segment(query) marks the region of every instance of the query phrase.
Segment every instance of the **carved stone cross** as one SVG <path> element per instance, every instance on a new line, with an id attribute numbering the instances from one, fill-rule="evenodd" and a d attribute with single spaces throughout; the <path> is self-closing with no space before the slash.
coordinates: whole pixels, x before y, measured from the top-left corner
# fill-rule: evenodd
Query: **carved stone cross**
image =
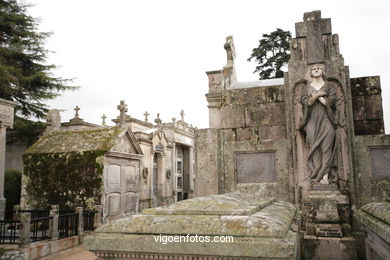
<path id="1" fill-rule="evenodd" d="M 181 110 L 180 114 L 181 116 L 181 121 L 184 122 L 184 117 L 185 115 L 184 110 Z"/>
<path id="2" fill-rule="evenodd" d="M 75 118 L 78 118 L 79 116 L 79 112 L 80 108 L 77 106 L 74 108 L 75 112 Z"/>
<path id="3" fill-rule="evenodd" d="M 145 117 L 145 122 L 148 122 L 148 116 L 150 115 L 146 110 L 144 114 L 143 114 Z"/>
<path id="4" fill-rule="evenodd" d="M 304 14 L 304 21 L 299 23 L 295 23 L 296 35 L 297 38 L 306 38 L 307 62 L 309 64 L 320 63 L 324 62 L 325 57 L 324 44 L 322 37 L 322 35 L 327 35 L 332 34 L 331 23 L 331 18 L 321 19 L 321 11 L 312 11 Z"/>
<path id="5" fill-rule="evenodd" d="M 126 117 L 126 113 L 128 110 L 127 105 L 126 105 L 124 100 L 121 100 L 120 103 L 121 104 L 117 106 L 117 108 L 120 112 L 119 121 L 119 125 L 124 125 Z"/>
<path id="6" fill-rule="evenodd" d="M 102 125 L 105 126 L 106 126 L 106 121 L 105 121 L 107 117 L 106 116 L 104 113 L 102 117 L 101 116 L 102 120 Z"/>

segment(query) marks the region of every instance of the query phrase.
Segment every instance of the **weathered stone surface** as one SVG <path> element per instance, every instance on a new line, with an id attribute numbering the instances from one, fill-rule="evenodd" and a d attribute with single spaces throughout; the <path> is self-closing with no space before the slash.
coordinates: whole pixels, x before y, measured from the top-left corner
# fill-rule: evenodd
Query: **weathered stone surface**
<path id="1" fill-rule="evenodd" d="M 200 197 L 189 200 L 178 202 L 167 207 L 161 207 L 146 209 L 142 212 L 145 214 L 154 215 L 249 215 L 269 205 L 274 202 L 274 199 L 267 199 L 261 200 L 248 194 L 238 193 L 230 193 L 232 194 L 212 195 L 204 197 Z"/>
<path id="2" fill-rule="evenodd" d="M 390 182 L 389 166 L 390 158 L 390 147 L 378 147 L 376 148 L 372 148 L 370 149 L 370 153 L 372 172 L 373 181 L 386 181 Z"/>
<path id="3" fill-rule="evenodd" d="M 350 237 L 337 238 L 333 238 L 310 236 L 305 235 L 303 240 L 303 244 L 304 250 L 302 256 L 303 259 L 330 260 L 338 259 L 343 260 L 353 260 L 357 259 L 356 248 L 356 242 L 354 238 Z"/>
<path id="4" fill-rule="evenodd" d="M 197 130 L 196 137 L 197 161 L 197 172 L 204 173 L 208 174 L 198 174 L 195 184 L 195 192 L 196 196 L 204 196 L 214 194 L 218 194 L 218 170 L 219 160 L 218 153 L 219 155 L 218 147 L 217 143 L 219 143 L 219 130 L 205 129 Z"/>
<path id="5" fill-rule="evenodd" d="M 254 152 L 250 153 L 236 153 L 236 161 L 237 183 L 258 183 L 275 182 L 277 179 L 275 164 L 275 152 Z"/>
<path id="6" fill-rule="evenodd" d="M 365 77 L 353 78 L 350 80 L 351 84 L 351 89 L 353 112 L 353 116 L 356 136 L 357 135 L 384 134 L 384 127 L 383 114 L 380 79 L 379 76 L 373 76 L 371 77 Z"/>
<path id="7" fill-rule="evenodd" d="M 187 200 L 166 207 L 144 210 L 144 214 L 135 215 L 108 223 L 97 229 L 95 234 L 84 238 L 84 245 L 87 249 L 97 252 L 145 252 L 190 255 L 231 256 L 294 259 L 297 255 L 298 245 L 299 215 L 295 207 L 285 202 L 276 202 L 272 200 L 262 200 L 250 195 L 238 193 L 215 195 Z M 163 244 L 156 241 L 154 237 L 165 234 L 182 236 L 184 237 L 188 234 L 209 236 L 222 235 L 233 236 L 233 243 L 209 243 L 205 242 L 191 243 L 169 243 Z"/>
<path id="8" fill-rule="evenodd" d="M 358 195 L 356 199 L 356 207 L 359 208 L 369 203 L 373 202 L 382 201 L 390 196 L 390 182 L 388 178 L 388 174 L 390 171 L 390 164 L 385 160 L 386 156 L 381 151 L 383 149 L 390 149 L 390 135 L 361 135 L 359 136 L 355 136 L 354 141 L 354 168 L 356 179 L 355 191 Z M 376 162 L 380 167 L 379 173 L 385 174 L 375 175 L 373 161 L 380 159 L 381 158 L 383 159 Z M 371 156 L 371 151 L 376 151 L 379 153 L 377 158 Z M 375 180 L 378 176 L 380 179 Z"/>
<path id="9" fill-rule="evenodd" d="M 376 202 L 368 204 L 362 207 L 358 212 L 357 217 L 360 222 L 364 225 L 367 233 L 366 242 L 368 256 L 368 259 L 387 259 L 390 254 L 390 202 L 386 201 L 387 202 Z M 378 258 L 374 258 L 375 254 Z M 380 258 L 379 256 L 383 257 L 385 258 Z"/>

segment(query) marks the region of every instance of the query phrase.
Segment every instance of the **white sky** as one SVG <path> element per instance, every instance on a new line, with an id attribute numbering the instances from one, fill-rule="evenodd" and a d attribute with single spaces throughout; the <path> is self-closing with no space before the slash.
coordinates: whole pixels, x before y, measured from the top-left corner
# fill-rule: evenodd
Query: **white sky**
<path id="1" fill-rule="evenodd" d="M 30 14 L 41 19 L 40 30 L 54 32 L 47 42 L 47 48 L 53 52 L 48 61 L 61 67 L 55 72 L 57 76 L 75 79 L 73 84 L 81 86 L 79 90 L 72 92 L 65 92 L 61 97 L 49 102 L 49 107 L 66 110 L 62 114 L 63 121 L 67 121 L 74 116 L 73 108 L 77 105 L 81 107 L 80 116 L 88 122 L 100 124 L 102 114 L 106 114 L 110 120 L 119 114 L 116 108 L 120 100 L 125 100 L 128 105 L 128 114 L 141 120 L 145 111 L 150 113 L 149 121 L 153 120 L 158 112 L 164 122 L 171 121 L 172 117 L 180 118 L 180 110 L 184 109 L 186 121 L 200 128 L 208 128 L 208 111 L 205 95 L 208 91 L 208 82 L 205 71 L 222 69 L 226 62 L 226 54 L 223 46 L 227 35 L 233 35 L 237 54 L 236 65 L 238 81 L 257 80 L 257 75 L 252 74 L 256 64 L 246 61 L 262 34 L 271 32 L 278 28 L 292 31 L 295 38 L 295 23 L 302 21 L 304 12 L 322 10 L 322 18 L 332 18 L 332 31 L 340 36 L 340 49 L 346 64 L 350 66 L 350 77 L 381 75 L 386 129 L 390 133 L 390 75 L 389 71 L 390 49 L 390 4 L 389 0 L 351 1 L 280 1 L 242 0 L 238 1 L 220 0 L 145 0 L 141 1 L 121 0 L 29 0 L 35 6 L 29 9 Z"/>

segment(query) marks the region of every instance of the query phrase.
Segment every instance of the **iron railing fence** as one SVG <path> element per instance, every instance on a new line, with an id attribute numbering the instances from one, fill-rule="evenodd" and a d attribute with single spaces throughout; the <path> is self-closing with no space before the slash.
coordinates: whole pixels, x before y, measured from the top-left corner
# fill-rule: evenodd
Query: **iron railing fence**
<path id="1" fill-rule="evenodd" d="M 59 215 L 58 224 L 59 239 L 78 235 L 78 222 L 79 218 L 78 213 L 66 213 L 68 214 Z"/>
<path id="2" fill-rule="evenodd" d="M 84 230 L 89 231 L 94 231 L 95 229 L 95 214 L 98 212 L 92 211 L 83 211 L 83 217 L 84 223 L 83 221 L 84 226 Z"/>
<path id="3" fill-rule="evenodd" d="M 21 227 L 22 225 L 20 221 L 16 220 L 0 220 L 0 244 L 15 244 L 19 243 Z"/>
<path id="4" fill-rule="evenodd" d="M 49 234 L 50 226 L 50 221 L 54 218 L 51 216 L 47 217 L 46 217 L 31 219 L 30 224 L 30 233 L 31 241 L 34 242 L 48 239 L 50 238 Z"/>

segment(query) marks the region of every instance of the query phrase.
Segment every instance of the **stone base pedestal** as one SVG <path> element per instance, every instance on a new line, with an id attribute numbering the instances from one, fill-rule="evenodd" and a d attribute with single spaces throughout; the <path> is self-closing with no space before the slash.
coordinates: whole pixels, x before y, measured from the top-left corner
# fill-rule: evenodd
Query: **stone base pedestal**
<path id="1" fill-rule="evenodd" d="M 319 237 L 315 236 L 305 235 L 303 241 L 303 246 L 302 259 L 330 260 L 353 260 L 357 259 L 356 248 L 356 240 L 352 237 L 333 238 L 329 237 Z"/>
<path id="2" fill-rule="evenodd" d="M 321 237 L 335 237 L 350 236 L 350 231 L 349 218 L 350 214 L 348 197 L 335 190 L 336 185 L 325 185 L 317 184 L 312 186 L 313 190 L 306 195 L 304 199 L 303 217 L 306 229 L 305 235 L 313 235 Z"/>

